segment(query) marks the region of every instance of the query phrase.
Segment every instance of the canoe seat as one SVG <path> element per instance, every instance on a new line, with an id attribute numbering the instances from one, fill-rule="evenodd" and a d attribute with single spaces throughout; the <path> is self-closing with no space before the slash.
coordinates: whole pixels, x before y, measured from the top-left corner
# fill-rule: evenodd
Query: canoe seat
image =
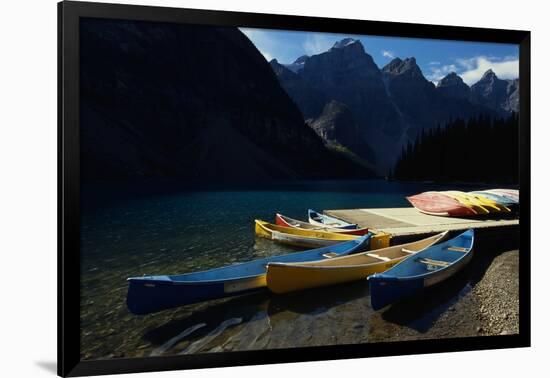
<path id="1" fill-rule="evenodd" d="M 447 247 L 447 250 L 461 252 L 465 253 L 469 251 L 469 249 L 467 248 L 460 247 L 454 246 L 451 246 Z"/>
<path id="2" fill-rule="evenodd" d="M 442 267 L 446 267 L 450 265 L 451 263 L 445 261 L 437 260 L 433 260 L 428 258 L 424 258 L 417 261 L 419 262 L 428 265 L 438 266 Z"/>
<path id="3" fill-rule="evenodd" d="M 367 253 L 364 255 L 368 256 L 384 261 L 390 261 L 391 259 L 387 257 L 380 256 L 376 254 L 372 253 Z"/>
<path id="4" fill-rule="evenodd" d="M 338 256 L 338 254 L 333 252 L 329 252 L 322 255 L 323 256 L 327 258 L 332 258 L 336 256 Z"/>
<path id="5" fill-rule="evenodd" d="M 416 253 L 418 251 L 414 251 L 404 248 L 402 248 L 401 251 L 405 253 L 412 254 Z"/>

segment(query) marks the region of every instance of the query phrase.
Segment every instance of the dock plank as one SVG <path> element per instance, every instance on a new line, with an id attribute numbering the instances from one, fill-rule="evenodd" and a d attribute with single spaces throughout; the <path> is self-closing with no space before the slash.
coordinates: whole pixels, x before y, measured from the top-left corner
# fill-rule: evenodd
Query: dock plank
<path id="1" fill-rule="evenodd" d="M 420 212 L 414 208 L 387 208 L 357 209 L 325 210 L 325 213 L 339 218 L 351 223 L 356 223 L 362 227 L 367 227 L 376 232 L 383 232 L 388 233 L 395 237 L 421 235 L 431 234 L 448 230 L 461 230 L 482 228 L 517 227 L 519 224 L 519 218 L 483 218 L 479 219 L 473 218 L 465 218 L 443 217 L 428 215 Z"/>

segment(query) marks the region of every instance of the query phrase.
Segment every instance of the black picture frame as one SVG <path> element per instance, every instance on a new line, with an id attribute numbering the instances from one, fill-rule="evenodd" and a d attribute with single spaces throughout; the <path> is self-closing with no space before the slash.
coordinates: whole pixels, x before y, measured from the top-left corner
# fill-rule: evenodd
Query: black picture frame
<path id="1" fill-rule="evenodd" d="M 524 31 L 340 19 L 160 7 L 65 1 L 58 3 L 58 375 L 63 376 L 74 376 L 190 369 L 213 367 L 356 358 L 378 356 L 401 355 L 521 347 L 530 347 L 530 85 L 530 31 Z M 336 346 L 309 347 L 305 348 L 215 353 L 185 356 L 80 361 L 80 316 L 79 287 L 80 273 L 79 218 L 80 214 L 79 191 L 79 21 L 80 17 L 89 17 L 229 26 L 390 36 L 518 44 L 520 51 L 520 194 L 521 198 L 520 247 L 520 305 L 519 334 L 513 335 L 490 336 Z"/>

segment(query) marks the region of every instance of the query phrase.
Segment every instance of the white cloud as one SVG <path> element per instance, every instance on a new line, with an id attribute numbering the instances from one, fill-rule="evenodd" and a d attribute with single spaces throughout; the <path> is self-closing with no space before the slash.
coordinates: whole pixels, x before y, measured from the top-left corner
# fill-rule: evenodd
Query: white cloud
<path id="1" fill-rule="evenodd" d="M 315 55 L 326 51 L 334 45 L 334 41 L 326 36 L 321 34 L 308 34 L 303 44 L 303 47 L 307 55 Z"/>
<path id="2" fill-rule="evenodd" d="M 445 65 L 438 67 L 431 65 L 430 68 L 431 72 L 426 75 L 426 78 L 431 81 L 435 83 L 436 83 L 449 73 L 454 72 L 456 73 L 458 70 L 457 66 L 454 64 L 448 64 L 450 65 Z"/>
<path id="3" fill-rule="evenodd" d="M 264 57 L 268 62 L 272 60 L 273 58 L 269 53 L 265 52 L 261 52 Z"/>
<path id="4" fill-rule="evenodd" d="M 392 51 L 385 50 L 382 50 L 381 52 L 383 57 L 392 59 L 396 56 L 395 55 Z"/>
<path id="5" fill-rule="evenodd" d="M 519 77 L 519 59 L 516 57 L 506 57 L 502 59 L 489 58 L 484 56 L 480 56 L 467 59 L 463 59 L 457 60 L 457 63 L 461 65 L 461 70 L 460 75 L 466 84 L 471 85 L 478 81 L 487 70 L 492 69 L 495 74 L 501 79 L 514 79 Z"/>
<path id="6" fill-rule="evenodd" d="M 476 57 L 455 59 L 454 63 L 441 66 L 435 64 L 429 63 L 430 72 L 426 76 L 427 79 L 436 83 L 449 73 L 454 72 L 460 76 L 466 84 L 471 85 L 477 82 L 487 70 L 492 69 L 500 79 L 513 79 L 519 77 L 519 62 L 518 58 L 514 56 L 499 57 L 477 56 Z"/>
<path id="7" fill-rule="evenodd" d="M 472 58 L 462 58 L 456 59 L 456 63 L 463 69 L 467 70 L 471 70 L 475 68 L 476 57 Z"/>

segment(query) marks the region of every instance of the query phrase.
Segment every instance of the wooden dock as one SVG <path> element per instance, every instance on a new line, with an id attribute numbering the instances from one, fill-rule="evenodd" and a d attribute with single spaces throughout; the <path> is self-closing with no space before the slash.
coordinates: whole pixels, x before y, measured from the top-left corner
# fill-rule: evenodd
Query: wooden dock
<path id="1" fill-rule="evenodd" d="M 392 235 L 392 244 L 406 241 L 448 230 L 455 231 L 463 231 L 471 228 L 488 233 L 500 233 L 508 231 L 519 232 L 519 218 L 510 216 L 499 218 L 460 218 L 433 216 L 424 214 L 412 207 L 404 208 L 385 208 L 359 209 L 325 210 L 326 215 L 331 215 L 351 223 L 356 223 L 362 227 L 367 227 L 375 232 L 384 232 Z"/>

